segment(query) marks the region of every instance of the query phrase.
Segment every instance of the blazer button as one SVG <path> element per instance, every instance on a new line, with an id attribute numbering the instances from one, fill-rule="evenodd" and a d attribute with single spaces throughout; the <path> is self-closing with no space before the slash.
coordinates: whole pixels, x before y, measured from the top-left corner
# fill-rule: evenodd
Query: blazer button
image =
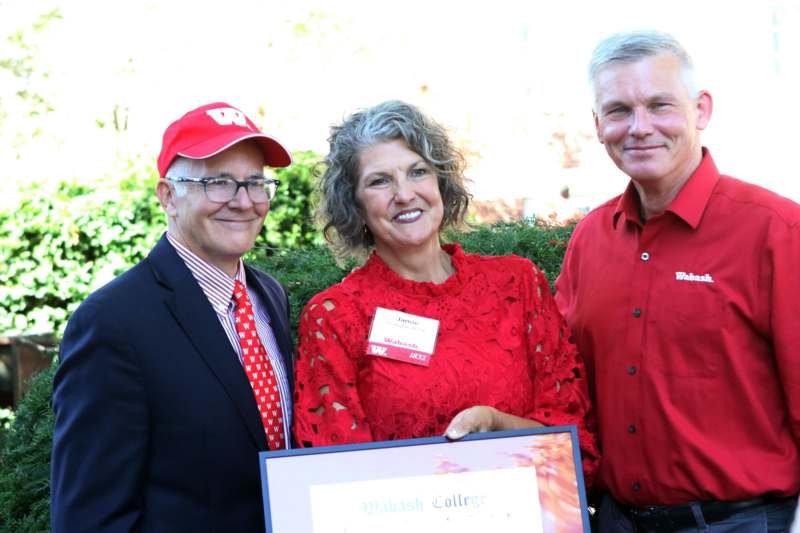
<path id="1" fill-rule="evenodd" d="M 642 314 L 641 309 L 637 308 L 633 310 L 633 313 L 632 313 L 635 318 L 639 318 L 641 315 Z"/>

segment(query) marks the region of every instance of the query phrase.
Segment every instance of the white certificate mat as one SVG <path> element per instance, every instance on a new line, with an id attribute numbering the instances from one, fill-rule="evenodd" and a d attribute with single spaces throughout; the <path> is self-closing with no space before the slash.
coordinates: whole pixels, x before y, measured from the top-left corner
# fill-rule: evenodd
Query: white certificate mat
<path id="1" fill-rule="evenodd" d="M 585 495 L 576 430 L 574 425 L 503 432 L 472 434 L 459 441 L 452 442 L 440 437 L 268 452 L 261 452 L 260 459 L 266 530 L 270 533 L 424 533 L 472 533 L 570 533 L 589 532 Z"/>

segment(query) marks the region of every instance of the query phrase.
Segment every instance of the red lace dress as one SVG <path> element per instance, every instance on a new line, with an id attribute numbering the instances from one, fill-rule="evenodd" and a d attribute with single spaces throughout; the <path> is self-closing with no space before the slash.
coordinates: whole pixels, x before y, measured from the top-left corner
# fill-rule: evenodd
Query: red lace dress
<path id="1" fill-rule="evenodd" d="M 552 297 L 546 278 L 529 260 L 518 257 L 488 257 L 463 253 L 459 245 L 444 245 L 457 272 L 441 284 L 411 281 L 400 277 L 375 254 L 342 281 L 311 298 L 300 318 L 295 396 L 295 435 L 301 446 L 316 446 L 441 435 L 457 412 L 472 406 L 485 405 L 548 425 L 577 424 L 587 483 L 593 478 L 599 458 L 583 366 Z M 440 320 L 436 347 L 428 367 L 367 355 L 366 344 L 376 306 Z"/>

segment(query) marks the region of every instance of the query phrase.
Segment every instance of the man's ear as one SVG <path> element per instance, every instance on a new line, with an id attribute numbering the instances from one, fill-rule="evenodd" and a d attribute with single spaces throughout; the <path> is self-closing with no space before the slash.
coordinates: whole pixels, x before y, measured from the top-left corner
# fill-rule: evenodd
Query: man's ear
<path id="1" fill-rule="evenodd" d="M 174 189 L 165 179 L 159 179 L 156 186 L 156 193 L 162 208 L 168 216 L 168 218 L 175 216 L 176 212 L 175 202 L 176 196 Z"/>
<path id="2" fill-rule="evenodd" d="M 709 124 L 713 109 L 713 99 L 709 92 L 701 90 L 695 100 L 696 102 L 696 108 L 697 114 L 696 127 L 699 131 L 705 129 Z"/>

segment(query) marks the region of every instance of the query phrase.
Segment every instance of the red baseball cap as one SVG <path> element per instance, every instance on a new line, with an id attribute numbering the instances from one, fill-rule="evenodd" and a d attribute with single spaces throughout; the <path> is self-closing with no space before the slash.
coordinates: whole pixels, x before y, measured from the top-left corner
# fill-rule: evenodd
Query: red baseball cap
<path id="1" fill-rule="evenodd" d="M 249 139 L 256 139 L 262 147 L 266 165 L 273 167 L 288 167 L 292 161 L 290 154 L 277 140 L 262 133 L 248 117 L 240 110 L 222 101 L 202 106 L 188 112 L 169 126 L 164 133 L 161 151 L 157 163 L 160 176 L 165 177 L 167 170 L 177 156 L 181 156 L 192 159 L 203 159 L 211 157 L 239 142 Z"/>

